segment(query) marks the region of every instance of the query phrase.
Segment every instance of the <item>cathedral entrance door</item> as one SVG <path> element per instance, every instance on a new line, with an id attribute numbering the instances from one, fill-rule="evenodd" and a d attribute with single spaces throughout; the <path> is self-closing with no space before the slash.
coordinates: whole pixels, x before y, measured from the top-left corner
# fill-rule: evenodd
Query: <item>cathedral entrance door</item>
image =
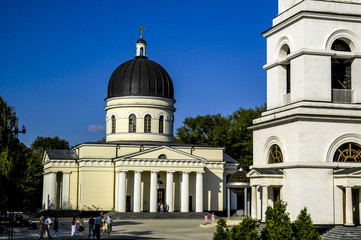
<path id="1" fill-rule="evenodd" d="M 131 197 L 132 196 L 128 195 L 126 197 L 126 212 L 130 212 L 131 210 Z"/>
<path id="2" fill-rule="evenodd" d="M 157 203 L 160 202 L 164 203 L 165 199 L 164 198 L 164 194 L 165 190 L 163 189 L 158 189 L 157 192 Z"/>
<path id="3" fill-rule="evenodd" d="M 352 189 L 352 201 L 353 219 L 353 223 L 356 225 L 360 225 L 359 212 L 360 211 L 359 208 L 359 191 L 361 190 L 357 189 Z"/>

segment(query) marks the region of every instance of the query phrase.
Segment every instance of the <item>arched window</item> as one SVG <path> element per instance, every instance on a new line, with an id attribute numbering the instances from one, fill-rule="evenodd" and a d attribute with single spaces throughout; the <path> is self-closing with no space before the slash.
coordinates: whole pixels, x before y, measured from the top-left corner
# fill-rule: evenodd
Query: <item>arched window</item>
<path id="1" fill-rule="evenodd" d="M 144 132 L 146 133 L 150 133 L 151 131 L 151 117 L 150 115 L 146 115 L 144 119 Z"/>
<path id="2" fill-rule="evenodd" d="M 335 162 L 356 162 L 361 163 L 361 145 L 356 143 L 350 142 L 342 144 L 336 151 L 333 160 Z"/>
<path id="3" fill-rule="evenodd" d="M 159 133 L 164 133 L 164 118 L 165 117 L 161 116 L 159 118 Z"/>
<path id="4" fill-rule="evenodd" d="M 111 130 L 112 128 L 111 133 L 115 133 L 116 131 L 116 119 L 114 115 L 111 117 L 111 122 L 112 126 Z"/>
<path id="5" fill-rule="evenodd" d="M 129 117 L 129 132 L 136 132 L 136 116 L 133 114 L 132 113 Z"/>
<path id="6" fill-rule="evenodd" d="M 284 75 L 286 87 L 286 91 L 284 97 L 284 102 L 285 104 L 289 104 L 290 102 L 291 84 L 291 69 L 290 62 L 288 62 L 284 64 L 283 67 L 285 71 L 285 75 Z M 290 49 L 288 45 L 286 44 L 285 44 L 281 47 L 279 56 L 281 57 L 285 57 L 290 54 Z"/>
<path id="7" fill-rule="evenodd" d="M 158 159 L 167 159 L 167 158 L 165 154 L 160 154 L 162 155 L 159 155 Z"/>
<path id="8" fill-rule="evenodd" d="M 143 56 L 143 53 L 144 51 L 142 46 L 140 49 L 140 56 Z"/>
<path id="9" fill-rule="evenodd" d="M 352 102 L 351 79 L 351 66 L 353 59 L 345 59 L 333 57 L 331 61 L 331 71 L 332 93 L 332 101 L 337 102 Z M 330 50 L 346 52 L 351 52 L 349 45 L 344 41 L 340 39 L 336 39 L 333 43 Z"/>
<path id="10" fill-rule="evenodd" d="M 268 162 L 269 164 L 278 163 L 282 163 L 283 161 L 283 157 L 282 152 L 280 148 L 277 144 L 273 144 L 270 149 L 268 158 Z"/>

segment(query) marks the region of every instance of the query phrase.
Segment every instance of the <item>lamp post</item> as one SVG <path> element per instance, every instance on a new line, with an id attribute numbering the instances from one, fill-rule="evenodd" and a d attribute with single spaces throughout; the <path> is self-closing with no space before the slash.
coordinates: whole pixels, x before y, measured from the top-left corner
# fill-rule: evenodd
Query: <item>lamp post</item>
<path id="1" fill-rule="evenodd" d="M 18 143 L 19 145 L 18 135 L 19 133 L 24 134 L 26 133 L 26 129 L 23 125 L 21 130 L 19 130 L 18 123 L 18 118 L 14 118 L 10 120 L 10 123 L 8 128 L 9 132 L 14 134 L 15 138 L 15 142 L 14 147 L 15 148 L 13 161 L 11 162 L 12 166 L 11 167 L 12 171 L 14 171 L 14 160 L 17 160 L 18 156 L 17 157 L 18 151 Z M 10 227 L 9 231 L 8 240 L 13 239 L 14 216 L 14 202 L 15 198 L 14 197 L 14 192 L 15 192 L 12 188 L 9 194 L 9 200 L 8 198 L 10 209 Z M 16 182 L 17 184 L 17 179 L 13 172 L 12 172 L 10 176 L 11 184 L 10 188 L 11 187 L 17 187 Z"/>

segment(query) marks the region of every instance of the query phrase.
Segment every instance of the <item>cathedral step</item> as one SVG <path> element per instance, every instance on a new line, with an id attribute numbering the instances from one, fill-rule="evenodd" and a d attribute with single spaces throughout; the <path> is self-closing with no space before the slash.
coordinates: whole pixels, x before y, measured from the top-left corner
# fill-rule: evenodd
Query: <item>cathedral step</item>
<path id="1" fill-rule="evenodd" d="M 344 240 L 361 239 L 361 228 L 360 226 L 356 227 L 350 227 L 340 226 L 336 226 L 336 227 L 330 230 L 326 233 L 322 235 L 322 239 L 325 240 L 341 239 Z"/>

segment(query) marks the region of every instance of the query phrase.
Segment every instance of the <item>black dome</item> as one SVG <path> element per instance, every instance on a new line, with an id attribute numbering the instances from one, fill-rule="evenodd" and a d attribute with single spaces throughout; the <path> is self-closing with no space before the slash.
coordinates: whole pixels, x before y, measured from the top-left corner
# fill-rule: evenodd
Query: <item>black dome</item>
<path id="1" fill-rule="evenodd" d="M 145 57 L 139 56 L 122 64 L 117 68 L 115 70 L 109 80 L 107 98 L 127 96 L 150 96 L 174 99 L 174 92 L 172 80 L 166 70 L 162 66 L 155 62 L 150 60 Z"/>

